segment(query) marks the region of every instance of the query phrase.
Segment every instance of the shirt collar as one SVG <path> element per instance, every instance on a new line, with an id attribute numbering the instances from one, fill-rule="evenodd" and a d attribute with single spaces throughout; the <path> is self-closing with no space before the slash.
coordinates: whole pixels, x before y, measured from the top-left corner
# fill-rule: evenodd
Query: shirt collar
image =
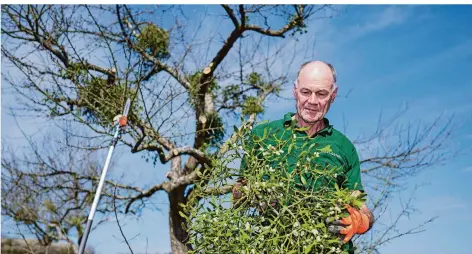
<path id="1" fill-rule="evenodd" d="M 289 112 L 285 114 L 283 120 L 284 122 L 284 126 L 288 127 L 289 126 L 295 127 L 291 124 L 295 124 L 295 113 L 291 112 Z M 323 119 L 325 126 L 325 128 L 324 128 L 315 134 L 323 135 L 324 134 L 328 134 L 328 135 L 332 134 L 333 126 L 331 125 L 330 124 L 328 119 L 326 118 Z"/>

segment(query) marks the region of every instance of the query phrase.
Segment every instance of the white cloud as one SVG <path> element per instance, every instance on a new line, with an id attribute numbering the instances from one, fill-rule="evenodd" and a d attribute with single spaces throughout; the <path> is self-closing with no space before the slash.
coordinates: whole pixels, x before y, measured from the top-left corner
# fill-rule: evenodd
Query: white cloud
<path id="1" fill-rule="evenodd" d="M 385 8 L 381 13 L 376 13 L 366 18 L 367 21 L 361 24 L 357 24 L 357 25 L 347 30 L 347 41 L 351 41 L 359 38 L 368 34 L 383 30 L 392 26 L 401 24 L 409 17 L 412 12 L 412 8 L 407 8 L 395 6 Z"/>
<path id="2" fill-rule="evenodd" d="M 464 58 L 472 55 L 472 50 L 470 46 L 472 42 L 472 40 L 470 39 L 444 49 L 436 54 L 432 54 L 422 58 L 418 58 L 412 61 L 407 65 L 403 65 L 403 67 L 398 68 L 396 72 L 389 72 L 384 76 L 377 80 L 373 80 L 372 84 L 376 84 L 374 85 L 385 83 L 392 80 L 397 80 L 401 77 L 407 77 L 416 75 L 419 73 L 424 73 L 424 69 L 431 70 L 437 67 L 441 67 L 448 62 L 457 60 L 457 57 L 461 57 Z"/>
<path id="3" fill-rule="evenodd" d="M 340 15 L 342 19 L 344 15 L 350 16 L 348 15 L 356 16 L 355 11 L 362 10 L 360 21 L 349 25 L 340 27 L 335 25 L 332 21 L 333 19 L 322 20 L 315 33 L 317 41 L 316 46 L 316 54 L 320 57 L 336 58 L 336 48 L 345 47 L 345 44 L 350 43 L 365 36 L 384 30 L 393 26 L 402 24 L 410 17 L 411 17 L 415 7 L 409 6 L 408 7 L 388 6 L 380 12 L 367 12 L 368 9 L 364 8 L 354 10 L 352 13 L 348 12 Z"/>
<path id="4" fill-rule="evenodd" d="M 458 197 L 451 195 L 445 195 L 443 196 L 438 196 L 427 199 L 421 202 L 420 203 L 419 207 L 424 207 L 431 211 L 437 212 L 441 213 L 446 211 L 459 210 L 466 208 L 469 206 L 465 201 Z"/>
<path id="5" fill-rule="evenodd" d="M 463 172 L 472 173 L 472 166 L 469 166 L 467 167 L 462 170 Z"/>

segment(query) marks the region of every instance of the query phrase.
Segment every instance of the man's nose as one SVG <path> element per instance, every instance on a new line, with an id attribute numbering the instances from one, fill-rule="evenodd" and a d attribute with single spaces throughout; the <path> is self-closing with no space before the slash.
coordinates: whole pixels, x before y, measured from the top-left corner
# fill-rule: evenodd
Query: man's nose
<path id="1" fill-rule="evenodd" d="M 308 103 L 313 104 L 318 104 L 319 100 L 318 99 L 316 93 L 312 93 L 308 99 Z"/>

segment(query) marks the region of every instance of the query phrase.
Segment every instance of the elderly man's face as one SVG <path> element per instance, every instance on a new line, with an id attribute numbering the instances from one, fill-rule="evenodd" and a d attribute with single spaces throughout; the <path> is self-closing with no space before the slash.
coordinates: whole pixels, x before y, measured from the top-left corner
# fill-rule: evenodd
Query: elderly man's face
<path id="1" fill-rule="evenodd" d="M 329 109 L 330 105 L 334 100 L 337 91 L 333 89 L 333 79 L 331 71 L 328 66 L 306 66 L 300 73 L 298 80 L 298 87 L 294 87 L 294 94 L 296 101 L 297 112 L 301 119 L 307 123 L 312 124 L 324 118 Z"/>

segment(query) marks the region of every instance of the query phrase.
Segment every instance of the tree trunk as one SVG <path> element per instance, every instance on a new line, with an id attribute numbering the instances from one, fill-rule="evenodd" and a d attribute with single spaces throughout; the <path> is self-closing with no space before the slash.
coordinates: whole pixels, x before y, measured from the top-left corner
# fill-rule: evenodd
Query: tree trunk
<path id="1" fill-rule="evenodd" d="M 187 241 L 188 235 L 184 229 L 182 225 L 186 223 L 185 219 L 180 216 L 179 211 L 182 211 L 182 207 L 178 204 L 185 202 L 184 192 L 185 190 L 185 186 L 181 186 L 173 190 L 169 195 L 169 223 L 171 242 L 172 253 L 175 254 L 187 253 L 187 247 L 185 243 Z"/>

